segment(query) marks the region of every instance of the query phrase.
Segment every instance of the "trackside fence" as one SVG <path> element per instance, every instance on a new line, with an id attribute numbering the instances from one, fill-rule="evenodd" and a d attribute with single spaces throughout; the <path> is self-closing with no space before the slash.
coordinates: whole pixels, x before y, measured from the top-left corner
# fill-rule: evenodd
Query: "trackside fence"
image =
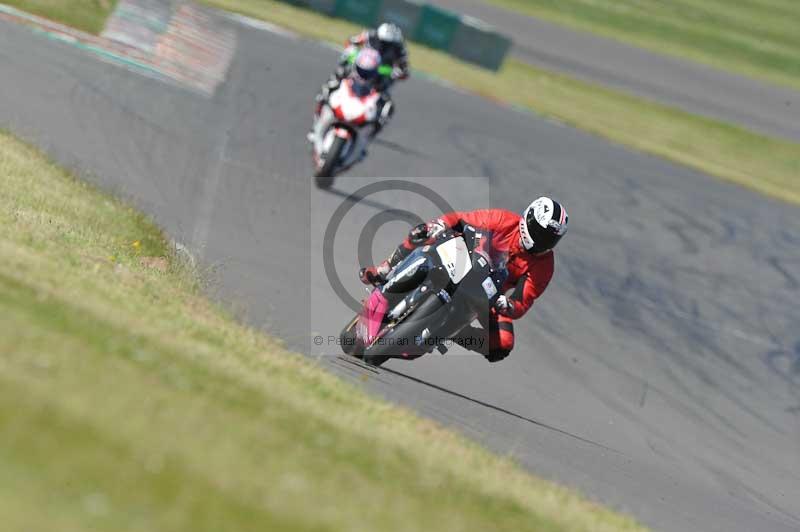
<path id="1" fill-rule="evenodd" d="M 396 23 L 408 38 L 432 48 L 446 52 L 460 59 L 494 71 L 499 69 L 511 46 L 511 40 L 477 19 L 461 15 L 430 5 L 411 0 L 282 0 L 295 5 L 301 6 L 331 16 L 348 20 L 363 26 L 373 27 L 384 21 Z"/>

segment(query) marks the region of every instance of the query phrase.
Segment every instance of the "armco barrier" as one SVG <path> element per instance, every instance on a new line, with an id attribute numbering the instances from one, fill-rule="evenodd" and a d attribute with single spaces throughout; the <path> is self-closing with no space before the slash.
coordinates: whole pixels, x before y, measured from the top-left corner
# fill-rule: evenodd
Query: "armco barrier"
<path id="1" fill-rule="evenodd" d="M 392 22 L 398 25 L 411 40 L 419 42 L 432 48 L 444 51 L 458 58 L 489 69 L 495 70 L 499 69 L 511 45 L 511 41 L 480 21 L 414 0 L 282 0 L 288 3 L 305 7 L 324 14 L 348 20 L 363 26 L 372 27 L 384 21 Z"/>
<path id="2" fill-rule="evenodd" d="M 432 48 L 443 50 L 448 50 L 456 30 L 460 24 L 460 17 L 456 14 L 450 12 L 430 5 L 424 5 L 421 10 L 419 20 L 416 28 L 413 34 L 413 39 Z"/>
<path id="3" fill-rule="evenodd" d="M 307 5 L 310 9 L 319 12 L 333 17 L 336 7 L 337 0 L 303 0 L 303 3 Z M 290 0 L 290 4 L 295 2 L 298 0 Z"/>
<path id="4" fill-rule="evenodd" d="M 337 0 L 335 6 L 334 15 L 341 18 L 357 23 L 364 26 L 375 26 L 381 5 L 380 0 Z"/>
<path id="5" fill-rule="evenodd" d="M 484 67 L 493 70 L 499 69 L 511 45 L 510 39 L 494 31 L 479 20 L 468 17 L 462 17 L 461 22 L 453 37 L 449 51 L 453 55 L 464 60 Z"/>
<path id="6" fill-rule="evenodd" d="M 419 21 L 422 4 L 409 0 L 383 0 L 379 14 L 378 20 L 382 22 L 384 21 L 393 23 L 399 26 L 405 35 L 412 36 Z"/>

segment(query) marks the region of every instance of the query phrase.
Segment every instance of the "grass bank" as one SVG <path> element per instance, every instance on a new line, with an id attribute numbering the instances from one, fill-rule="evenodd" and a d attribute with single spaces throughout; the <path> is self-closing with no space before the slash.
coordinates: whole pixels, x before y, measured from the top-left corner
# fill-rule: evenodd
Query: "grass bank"
<path id="1" fill-rule="evenodd" d="M 236 324 L 202 296 L 193 272 L 176 260 L 162 234 L 144 216 L 71 177 L 28 146 L 0 132 L 0 386 L 0 510 L 6 530 L 112 531 L 133 530 L 250 531 L 278 530 L 449 531 L 476 530 L 642 530 L 632 520 L 585 501 L 570 491 L 526 475 L 513 464 L 407 411 L 369 397 L 255 331 Z"/>
<path id="2" fill-rule="evenodd" d="M 495 74 L 456 60 L 442 53 L 412 43 L 409 48 L 412 65 L 420 71 L 435 73 L 437 77 L 492 99 L 533 110 L 628 146 L 666 158 L 783 200 L 800 204 L 800 144 L 772 138 L 715 120 L 699 117 L 683 111 L 539 69 L 513 59 L 508 60 L 500 72 Z M 203 0 L 208 4 L 272 22 L 313 38 L 340 43 L 360 28 L 356 25 L 273 0 Z M 402 100 L 402 87 L 396 96 Z"/>
<path id="3" fill-rule="evenodd" d="M 102 31 L 106 19 L 112 12 L 118 0 L 2 0 L 3 3 L 40 16 L 63 23 L 93 34 L 98 34 Z"/>
<path id="4" fill-rule="evenodd" d="M 800 8 L 796 0 L 669 0 L 487 0 L 491 3 L 525 14 L 549 20 L 581 30 L 593 32 L 654 51 L 687 58 L 732 71 L 800 89 Z"/>

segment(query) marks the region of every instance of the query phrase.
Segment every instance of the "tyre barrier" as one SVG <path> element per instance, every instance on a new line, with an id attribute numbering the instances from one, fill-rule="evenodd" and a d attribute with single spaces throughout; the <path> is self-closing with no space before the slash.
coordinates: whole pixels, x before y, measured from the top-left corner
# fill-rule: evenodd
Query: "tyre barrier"
<path id="1" fill-rule="evenodd" d="M 391 22 L 397 24 L 409 39 L 437 50 L 443 51 L 464 61 L 495 71 L 501 67 L 512 43 L 510 39 L 481 21 L 413 0 L 281 0 L 291 4 L 301 6 L 326 15 L 344 19 L 366 27 L 374 27 L 383 22 Z"/>

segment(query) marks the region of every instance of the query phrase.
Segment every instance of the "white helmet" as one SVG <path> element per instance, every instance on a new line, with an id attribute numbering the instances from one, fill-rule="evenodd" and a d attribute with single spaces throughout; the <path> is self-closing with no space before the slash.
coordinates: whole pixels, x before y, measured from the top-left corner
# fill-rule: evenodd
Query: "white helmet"
<path id="1" fill-rule="evenodd" d="M 396 24 L 390 23 L 382 23 L 377 29 L 377 38 L 383 43 L 401 44 L 403 41 L 403 37 L 401 29 Z"/>
<path id="2" fill-rule="evenodd" d="M 560 203 L 548 197 L 540 197 L 530 204 L 523 213 L 520 222 L 520 237 L 522 245 L 526 250 L 532 253 L 540 253 L 553 248 L 567 231 L 568 217 L 566 210 Z"/>

